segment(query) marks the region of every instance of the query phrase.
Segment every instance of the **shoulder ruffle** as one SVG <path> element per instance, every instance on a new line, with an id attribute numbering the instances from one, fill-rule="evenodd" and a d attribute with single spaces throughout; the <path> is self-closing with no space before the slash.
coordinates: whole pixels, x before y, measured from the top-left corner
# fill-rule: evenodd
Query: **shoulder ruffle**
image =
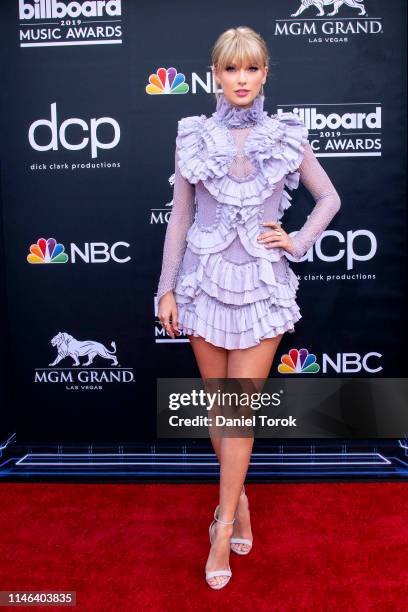
<path id="1" fill-rule="evenodd" d="M 298 116 L 291 112 L 284 112 L 279 115 L 272 115 L 269 122 L 259 130 L 252 134 L 248 143 L 247 154 L 254 163 L 258 160 L 261 165 L 263 174 L 274 183 L 280 181 L 284 176 L 284 183 L 277 213 L 277 221 L 281 219 L 284 213 L 291 205 L 291 196 L 285 188 L 292 190 L 297 188 L 299 184 L 299 167 L 303 158 L 308 137 L 308 129 Z"/>
<path id="2" fill-rule="evenodd" d="M 293 190 L 297 188 L 299 184 L 299 167 L 303 159 L 306 145 L 309 133 L 307 128 L 297 115 L 291 112 L 284 112 L 278 118 L 280 122 L 284 127 L 284 140 L 286 144 L 284 156 L 288 169 L 285 179 L 284 187 L 278 209 L 277 218 L 279 222 L 284 213 L 291 205 L 292 196 L 285 189 Z"/>
<path id="3" fill-rule="evenodd" d="M 293 175 L 301 164 L 308 135 L 308 130 L 304 124 L 294 113 L 284 112 L 280 116 L 274 115 L 254 129 L 249 135 L 245 143 L 245 151 L 252 163 L 259 166 L 264 174 L 274 182 L 278 182 L 285 175 Z M 287 186 L 291 188 L 297 187 L 296 176 L 291 176 Z"/>
<path id="4" fill-rule="evenodd" d="M 286 184 L 290 189 L 294 189 L 298 187 L 299 181 L 299 173 L 297 172 L 303 158 L 309 133 L 308 129 L 300 118 L 295 114 L 291 112 L 283 112 L 278 118 L 281 123 L 284 127 L 283 132 L 284 133 L 283 140 L 285 144 L 284 152 L 283 156 L 287 163 L 289 171 Z"/>
<path id="5" fill-rule="evenodd" d="M 210 120 L 204 115 L 181 118 L 178 123 L 178 130 L 176 141 L 178 152 L 180 173 L 191 183 L 195 184 L 201 180 L 213 179 L 222 176 L 227 173 L 233 157 L 233 151 L 229 139 L 225 138 L 224 129 L 211 120 L 211 127 L 207 126 Z"/>

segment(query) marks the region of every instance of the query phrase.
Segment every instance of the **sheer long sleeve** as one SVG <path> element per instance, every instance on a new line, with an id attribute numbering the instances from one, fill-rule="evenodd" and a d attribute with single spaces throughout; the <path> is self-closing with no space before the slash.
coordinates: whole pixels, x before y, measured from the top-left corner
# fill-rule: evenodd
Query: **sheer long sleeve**
<path id="1" fill-rule="evenodd" d="M 316 202 L 313 209 L 305 223 L 292 239 L 293 248 L 291 253 L 284 253 L 290 255 L 295 261 L 299 261 L 316 241 L 327 227 L 332 219 L 340 208 L 341 204 L 340 198 L 332 182 L 314 154 L 309 142 L 307 141 L 305 147 L 304 156 L 301 164 L 299 168 L 299 177 L 301 182 L 311 194 Z"/>
<path id="2" fill-rule="evenodd" d="M 174 289 L 177 275 L 187 245 L 186 240 L 186 234 L 194 219 L 195 186 L 185 179 L 180 172 L 178 165 L 178 150 L 176 146 L 175 157 L 175 167 L 173 193 L 173 203 L 167 227 L 166 232 L 163 250 L 162 267 L 157 290 L 157 296 L 158 302 L 165 293 Z"/>

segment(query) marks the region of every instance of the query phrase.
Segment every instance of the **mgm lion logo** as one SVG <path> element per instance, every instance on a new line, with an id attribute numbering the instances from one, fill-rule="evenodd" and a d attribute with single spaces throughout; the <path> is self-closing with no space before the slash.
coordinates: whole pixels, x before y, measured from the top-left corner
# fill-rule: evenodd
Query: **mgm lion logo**
<path id="1" fill-rule="evenodd" d="M 55 360 L 48 365 L 54 366 L 69 355 L 74 361 L 73 365 L 78 366 L 87 366 L 91 365 L 96 355 L 113 361 L 112 366 L 119 366 L 118 361 L 115 355 L 116 351 L 116 345 L 113 340 L 110 345 L 115 349 L 111 352 L 101 343 L 95 341 L 87 340 L 81 341 L 76 339 L 71 335 L 65 332 L 60 332 L 52 338 L 51 345 L 57 347 L 58 354 Z M 78 358 L 85 355 L 88 355 L 88 362 L 81 364 Z"/>
<path id="2" fill-rule="evenodd" d="M 337 14 L 340 7 L 344 4 L 352 8 L 356 8 L 360 11 L 360 15 L 367 15 L 364 5 L 364 0 L 301 0 L 301 4 L 299 8 L 296 12 L 290 15 L 295 17 L 299 15 L 308 8 L 313 5 L 317 8 L 319 12 L 317 16 L 325 16 L 323 7 L 333 5 L 333 10 L 329 13 L 327 13 L 327 16 L 332 16 Z"/>

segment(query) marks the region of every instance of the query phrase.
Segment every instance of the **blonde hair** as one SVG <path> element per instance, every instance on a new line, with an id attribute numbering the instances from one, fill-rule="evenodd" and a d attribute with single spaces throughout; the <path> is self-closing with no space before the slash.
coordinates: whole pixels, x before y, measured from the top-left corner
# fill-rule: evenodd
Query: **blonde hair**
<path id="1" fill-rule="evenodd" d="M 239 65 L 247 64 L 254 64 L 263 67 L 269 67 L 269 58 L 268 49 L 265 41 L 262 36 L 249 27 L 241 26 L 236 28 L 232 28 L 225 31 L 219 36 L 214 45 L 211 53 L 212 63 L 211 69 L 223 70 L 235 60 Z M 261 95 L 265 92 L 262 84 L 260 91 Z M 216 91 L 215 96 L 217 102 L 220 95 Z"/>

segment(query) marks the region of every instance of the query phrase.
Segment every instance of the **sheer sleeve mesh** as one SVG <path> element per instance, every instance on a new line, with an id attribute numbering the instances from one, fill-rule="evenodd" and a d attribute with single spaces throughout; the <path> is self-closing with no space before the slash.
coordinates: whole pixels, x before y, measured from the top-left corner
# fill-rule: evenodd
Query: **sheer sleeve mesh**
<path id="1" fill-rule="evenodd" d="M 313 197 L 315 201 L 315 205 L 306 222 L 292 239 L 293 250 L 289 255 L 296 261 L 300 260 L 328 226 L 330 222 L 341 206 L 341 200 L 335 188 L 327 174 L 315 156 L 309 142 L 306 142 L 304 154 L 301 164 L 299 168 L 300 180 Z"/>
<path id="2" fill-rule="evenodd" d="M 194 218 L 195 187 L 184 178 L 180 172 L 178 165 L 178 150 L 176 146 L 175 157 L 175 167 L 173 193 L 173 203 L 166 231 L 163 250 L 162 267 L 157 292 L 157 296 L 158 302 L 165 293 L 174 289 L 177 275 L 186 247 L 186 237 L 188 229 L 192 225 Z"/>

